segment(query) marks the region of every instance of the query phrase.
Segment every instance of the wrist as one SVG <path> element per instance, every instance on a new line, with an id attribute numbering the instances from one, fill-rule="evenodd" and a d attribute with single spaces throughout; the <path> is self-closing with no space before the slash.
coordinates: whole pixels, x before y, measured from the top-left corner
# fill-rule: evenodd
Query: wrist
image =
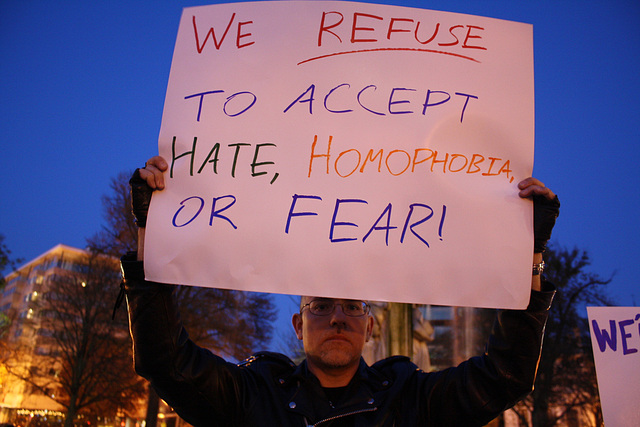
<path id="1" fill-rule="evenodd" d="M 531 289 L 537 291 L 541 291 L 542 287 L 540 266 L 543 262 L 542 253 L 534 253 L 533 258 L 532 276 Z M 538 266 L 538 274 L 535 274 L 536 266 Z"/>
<path id="2" fill-rule="evenodd" d="M 538 263 L 534 263 L 532 267 L 532 275 L 535 276 L 539 276 L 543 273 L 546 266 L 545 262 L 543 261 L 542 261 Z"/>
<path id="3" fill-rule="evenodd" d="M 137 252 L 137 260 L 139 261 L 143 261 L 144 257 L 144 246 L 145 232 L 145 228 L 141 226 L 138 230 Z"/>

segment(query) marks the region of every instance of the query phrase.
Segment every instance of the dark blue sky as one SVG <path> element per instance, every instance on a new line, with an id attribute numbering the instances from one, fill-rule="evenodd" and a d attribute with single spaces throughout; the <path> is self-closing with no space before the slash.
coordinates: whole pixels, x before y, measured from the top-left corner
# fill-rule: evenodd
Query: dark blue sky
<path id="1" fill-rule="evenodd" d="M 122 171 L 133 169 L 155 154 L 167 81 L 182 7 L 213 3 L 190 1 L 38 1 L 6 0 L 0 3 L 0 136 L 3 140 L 0 161 L 1 194 L 0 231 L 14 256 L 30 260 L 59 243 L 79 247 L 103 225 L 101 196 L 109 191 L 110 179 Z M 587 249 L 593 261 L 591 270 L 606 278 L 615 272 L 610 290 L 620 305 L 639 305 L 640 297 L 636 271 L 640 254 L 638 217 L 640 173 L 640 4 L 637 0 L 577 1 L 450 0 L 406 1 L 377 2 L 471 14 L 529 23 L 534 25 L 536 109 L 536 148 L 534 174 L 560 195 L 563 207 L 553 239 L 563 246 Z"/>

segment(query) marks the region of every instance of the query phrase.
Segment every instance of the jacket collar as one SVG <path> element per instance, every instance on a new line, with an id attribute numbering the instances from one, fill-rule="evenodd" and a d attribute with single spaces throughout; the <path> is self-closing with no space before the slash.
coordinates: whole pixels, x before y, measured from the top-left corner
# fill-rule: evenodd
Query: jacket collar
<path id="1" fill-rule="evenodd" d="M 346 397 L 340 402 L 330 402 L 323 390 L 318 379 L 309 371 L 306 359 L 297 367 L 290 376 L 282 381 L 283 386 L 287 389 L 288 404 L 291 411 L 301 414 L 307 419 L 315 422 L 319 419 L 323 419 L 346 413 L 367 410 L 375 410 L 382 397 L 388 383 L 385 378 L 376 371 L 368 366 L 365 361 L 361 358 L 358 369 L 350 382 L 344 395 Z"/>

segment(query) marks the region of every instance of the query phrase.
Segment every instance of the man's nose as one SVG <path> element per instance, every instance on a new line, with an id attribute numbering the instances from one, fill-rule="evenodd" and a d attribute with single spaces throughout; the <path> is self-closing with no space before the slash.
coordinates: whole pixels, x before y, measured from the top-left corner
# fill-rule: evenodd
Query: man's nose
<path id="1" fill-rule="evenodd" d="M 331 325 L 338 324 L 346 324 L 347 317 L 344 313 L 343 309 L 342 304 L 338 304 L 336 303 L 332 314 L 331 315 Z"/>

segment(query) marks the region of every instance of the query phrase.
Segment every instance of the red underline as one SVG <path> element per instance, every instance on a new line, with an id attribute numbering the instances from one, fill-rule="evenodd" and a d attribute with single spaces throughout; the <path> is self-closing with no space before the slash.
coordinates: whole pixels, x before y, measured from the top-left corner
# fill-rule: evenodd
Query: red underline
<path id="1" fill-rule="evenodd" d="M 480 63 L 481 62 L 471 57 L 453 53 L 449 52 L 433 50 L 429 49 L 409 48 L 378 48 L 374 49 L 369 49 L 340 52 L 324 55 L 319 56 L 307 59 L 300 62 L 296 65 L 301 65 L 305 63 L 321 59 L 342 55 L 358 53 L 376 52 L 383 51 L 410 51 L 428 53 L 434 53 L 439 54 L 448 55 Z"/>

